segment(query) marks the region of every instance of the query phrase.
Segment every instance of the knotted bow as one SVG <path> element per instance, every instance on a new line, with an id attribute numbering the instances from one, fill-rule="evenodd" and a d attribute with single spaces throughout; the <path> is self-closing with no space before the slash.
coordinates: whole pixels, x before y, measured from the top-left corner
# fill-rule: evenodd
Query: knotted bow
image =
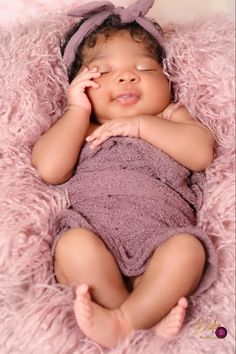
<path id="1" fill-rule="evenodd" d="M 125 8 L 120 6 L 116 7 L 109 1 L 94 1 L 78 7 L 68 12 L 68 15 L 74 17 L 80 17 L 86 19 L 69 41 L 65 49 L 63 58 L 68 70 L 75 59 L 75 54 L 78 47 L 82 42 L 84 38 L 88 36 L 93 31 L 105 21 L 110 15 L 115 14 L 119 16 L 122 23 L 130 23 L 135 21 L 161 43 L 162 41 L 162 31 L 160 26 L 149 19 L 144 17 L 152 6 L 155 0 L 138 0 L 127 8 Z"/>

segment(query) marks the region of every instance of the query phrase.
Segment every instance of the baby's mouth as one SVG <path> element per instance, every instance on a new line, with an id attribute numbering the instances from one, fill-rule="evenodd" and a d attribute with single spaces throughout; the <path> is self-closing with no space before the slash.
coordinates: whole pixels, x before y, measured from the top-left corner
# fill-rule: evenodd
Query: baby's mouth
<path id="1" fill-rule="evenodd" d="M 129 92 L 126 92 L 119 94 L 115 99 L 118 103 L 126 105 L 130 104 L 134 104 L 138 102 L 140 98 L 140 96 L 136 93 Z"/>

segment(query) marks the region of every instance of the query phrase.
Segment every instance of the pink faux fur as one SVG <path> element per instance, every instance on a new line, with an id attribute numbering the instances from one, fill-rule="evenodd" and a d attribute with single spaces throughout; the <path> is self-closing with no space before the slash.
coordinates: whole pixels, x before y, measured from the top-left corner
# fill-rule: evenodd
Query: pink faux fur
<path id="1" fill-rule="evenodd" d="M 50 247 L 54 218 L 59 211 L 68 207 L 69 202 L 62 188 L 47 185 L 39 178 L 30 161 L 32 146 L 36 140 L 61 114 L 65 107 L 65 91 L 67 87 L 65 68 L 59 52 L 59 42 L 71 22 L 64 14 L 51 14 L 41 19 L 15 28 L 9 32 L 1 31 L 0 38 L 0 177 L 0 219 L 1 223 L 0 252 L 0 354 L 22 353 L 27 354 L 51 354 L 102 353 L 103 350 L 83 336 L 76 324 L 72 309 L 73 293 L 71 289 L 59 287 L 53 280 Z M 212 129 L 217 140 L 215 161 L 207 171 L 207 182 L 204 205 L 199 216 L 199 223 L 209 234 L 215 244 L 219 257 L 220 266 L 218 279 L 212 288 L 192 303 L 182 332 L 175 338 L 167 342 L 161 340 L 148 331 L 136 333 L 112 353 L 152 354 L 157 353 L 187 354 L 204 353 L 234 353 L 234 203 L 234 176 L 233 172 L 234 160 L 234 27 L 230 20 L 223 16 L 217 16 L 187 25 L 169 27 L 166 32 L 168 56 L 166 62 L 171 78 L 175 84 L 178 99 L 187 106 L 191 113 Z M 216 321 L 228 329 L 228 336 L 218 340 L 204 324 Z M 201 333 L 196 333 L 195 321 L 201 318 Z"/>

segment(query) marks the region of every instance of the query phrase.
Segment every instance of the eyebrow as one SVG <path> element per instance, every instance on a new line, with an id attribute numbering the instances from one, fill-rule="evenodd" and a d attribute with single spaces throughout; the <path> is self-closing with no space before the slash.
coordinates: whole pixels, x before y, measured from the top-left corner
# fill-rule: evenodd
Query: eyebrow
<path id="1" fill-rule="evenodd" d="M 102 54 L 98 54 L 96 55 L 97 54 L 93 55 L 87 60 L 85 60 L 86 64 L 89 64 L 95 61 L 108 58 L 109 56 Z M 139 56 L 138 54 L 138 57 L 145 58 L 149 58 L 155 60 L 157 60 L 157 58 L 152 54 L 148 52 L 143 52 L 142 54 L 141 52 Z"/>
<path id="2" fill-rule="evenodd" d="M 107 58 L 107 55 L 106 55 L 99 53 L 97 54 L 92 55 L 87 59 L 89 60 L 85 60 L 87 64 L 89 64 L 94 61 L 99 60 L 106 58 Z"/>
<path id="3" fill-rule="evenodd" d="M 150 53 L 152 52 L 146 51 L 148 52 L 142 52 L 140 56 L 142 57 L 149 58 L 154 60 L 158 60 L 157 59 L 154 54 Z"/>

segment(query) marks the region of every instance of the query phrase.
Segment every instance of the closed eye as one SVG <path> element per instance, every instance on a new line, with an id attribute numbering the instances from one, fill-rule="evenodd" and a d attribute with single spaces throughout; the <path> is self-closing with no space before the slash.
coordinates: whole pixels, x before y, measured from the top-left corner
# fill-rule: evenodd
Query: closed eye
<path id="1" fill-rule="evenodd" d="M 139 69 L 139 71 L 156 71 L 156 69 L 154 68 L 151 68 L 147 69 Z"/>

